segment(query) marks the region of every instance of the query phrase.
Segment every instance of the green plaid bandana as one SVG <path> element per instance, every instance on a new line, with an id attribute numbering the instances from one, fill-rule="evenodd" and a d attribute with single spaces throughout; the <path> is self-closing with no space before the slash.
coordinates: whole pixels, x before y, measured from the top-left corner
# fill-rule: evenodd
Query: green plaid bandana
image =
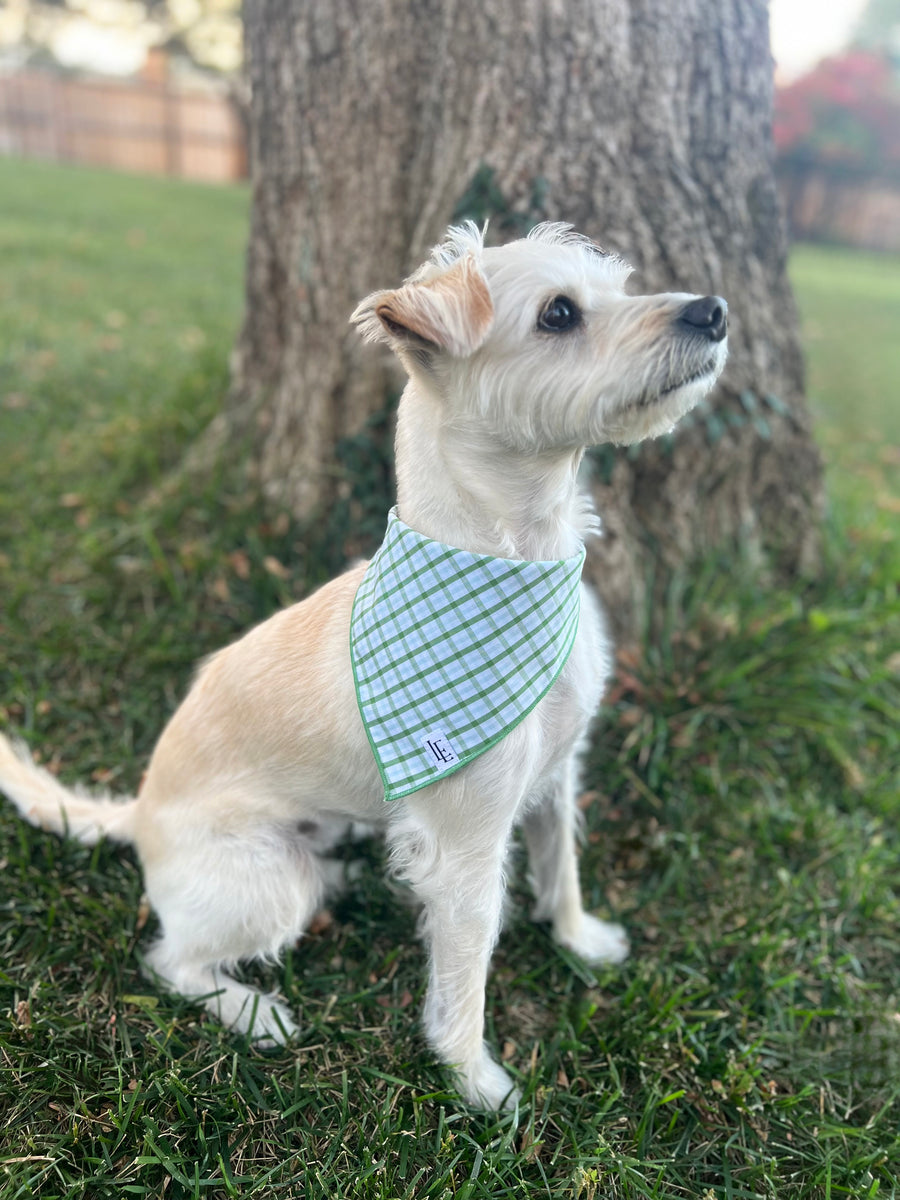
<path id="1" fill-rule="evenodd" d="M 386 801 L 401 798 L 459 769 L 498 742 L 526 716 L 549 690 L 568 658 L 578 629 L 584 548 L 567 560 L 531 562 L 473 554 L 427 538 L 403 523 L 392 508 L 384 541 L 369 565 L 355 597 L 351 619 L 350 648 L 358 706 L 384 785 Z"/>

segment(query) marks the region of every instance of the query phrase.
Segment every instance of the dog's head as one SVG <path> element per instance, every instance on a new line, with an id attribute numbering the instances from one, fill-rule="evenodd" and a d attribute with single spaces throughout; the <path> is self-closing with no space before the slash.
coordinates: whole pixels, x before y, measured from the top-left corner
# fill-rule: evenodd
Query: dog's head
<path id="1" fill-rule="evenodd" d="M 439 393 L 450 408 L 449 418 L 476 418 L 490 427 L 508 446 L 526 451 L 611 443 L 630 443 L 662 434 L 709 392 L 724 367 L 727 351 L 727 304 L 719 297 L 674 293 L 632 297 L 624 289 L 631 268 L 562 224 L 540 224 L 524 239 L 494 248 L 484 248 L 479 230 L 472 223 L 451 229 L 428 261 L 397 290 L 374 293 L 361 303 L 353 315 L 367 339 L 389 342 L 415 380 Z"/>

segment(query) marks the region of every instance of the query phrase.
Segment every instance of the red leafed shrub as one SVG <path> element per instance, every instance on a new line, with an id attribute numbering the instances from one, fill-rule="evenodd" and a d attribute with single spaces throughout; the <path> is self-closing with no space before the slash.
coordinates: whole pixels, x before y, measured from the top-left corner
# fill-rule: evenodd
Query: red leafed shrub
<path id="1" fill-rule="evenodd" d="M 776 92 L 774 132 L 776 148 L 783 160 L 893 173 L 900 169 L 900 92 L 891 62 L 886 55 L 859 49 L 853 49 L 840 56 L 824 60 L 806 75 Z"/>

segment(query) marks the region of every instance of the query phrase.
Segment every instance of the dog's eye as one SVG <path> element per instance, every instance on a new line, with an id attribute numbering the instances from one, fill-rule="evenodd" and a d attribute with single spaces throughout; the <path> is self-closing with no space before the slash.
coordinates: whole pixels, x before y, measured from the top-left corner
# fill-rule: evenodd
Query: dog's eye
<path id="1" fill-rule="evenodd" d="M 573 329 L 581 322 L 581 313 L 577 305 L 572 300 L 565 296 L 559 295 L 549 302 L 540 314 L 538 321 L 538 328 L 553 332 L 563 332 Z"/>

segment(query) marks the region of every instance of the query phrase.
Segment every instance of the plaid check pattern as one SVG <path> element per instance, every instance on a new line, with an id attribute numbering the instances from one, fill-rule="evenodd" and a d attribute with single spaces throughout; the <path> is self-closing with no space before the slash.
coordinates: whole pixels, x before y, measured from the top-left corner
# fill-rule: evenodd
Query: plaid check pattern
<path id="1" fill-rule="evenodd" d="M 544 562 L 521 561 L 474 554 L 429 539 L 404 524 L 392 508 L 384 541 L 369 565 L 355 597 L 351 619 L 350 649 L 358 706 L 384 785 L 386 801 L 399 799 L 455 771 L 497 743 L 528 714 L 550 688 L 570 654 L 578 628 L 584 547 L 570 559 Z"/>

